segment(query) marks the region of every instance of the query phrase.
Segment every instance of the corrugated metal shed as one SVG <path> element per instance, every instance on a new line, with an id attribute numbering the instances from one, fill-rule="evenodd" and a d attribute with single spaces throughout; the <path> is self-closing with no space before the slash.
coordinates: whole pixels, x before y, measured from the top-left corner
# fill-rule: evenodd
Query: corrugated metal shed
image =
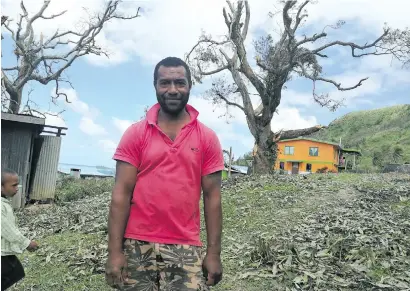
<path id="1" fill-rule="evenodd" d="M 2 168 L 9 168 L 17 172 L 20 176 L 21 192 L 22 193 L 21 202 L 12 206 L 24 205 L 26 198 L 28 195 L 31 167 L 34 140 L 42 130 L 46 119 L 29 116 L 5 113 L 1 113 L 1 117 L 2 121 L 1 126 L 1 164 Z"/>
<path id="2" fill-rule="evenodd" d="M 247 166 L 231 165 L 231 168 L 241 173 L 242 174 L 248 174 L 248 168 Z"/>
<path id="3" fill-rule="evenodd" d="M 34 163 L 34 167 L 32 185 L 30 189 L 30 199 L 37 200 L 53 199 L 55 196 L 56 183 L 58 174 L 57 171 L 60 152 L 61 144 L 61 136 L 54 136 L 44 135 L 37 138 L 35 142 L 34 151 L 36 154 Z"/>
<path id="4" fill-rule="evenodd" d="M 96 166 L 82 165 L 63 163 L 59 163 L 58 168 L 58 172 L 68 175 L 70 175 L 72 169 L 79 169 L 80 171 L 80 176 L 83 177 L 114 177 L 115 175 L 115 168 L 111 168 L 103 166 Z"/>

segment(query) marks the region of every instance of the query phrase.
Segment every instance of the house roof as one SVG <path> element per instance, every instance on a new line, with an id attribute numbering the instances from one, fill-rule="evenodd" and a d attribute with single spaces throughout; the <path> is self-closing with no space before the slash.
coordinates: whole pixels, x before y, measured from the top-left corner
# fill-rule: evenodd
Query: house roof
<path id="1" fill-rule="evenodd" d="M 1 114 L 1 119 L 6 121 L 10 121 L 22 123 L 38 125 L 44 126 L 45 124 L 45 118 L 42 118 L 29 115 L 19 114 L 14 114 L 3 112 Z"/>
<path id="2" fill-rule="evenodd" d="M 286 142 L 291 141 L 305 140 L 314 142 L 328 144 L 339 147 L 339 144 L 331 142 L 320 140 L 312 138 L 300 137 L 296 138 L 290 139 L 286 139 L 278 141 L 278 143 Z"/>
<path id="3" fill-rule="evenodd" d="M 320 140 L 312 138 L 300 137 L 297 138 L 281 140 L 277 143 L 292 141 L 305 140 L 320 143 L 332 145 L 336 147 L 342 151 L 342 152 L 351 153 L 355 153 L 361 155 L 361 154 L 360 150 L 355 149 L 343 148 L 337 143 Z"/>
<path id="4" fill-rule="evenodd" d="M 65 174 L 70 174 L 72 168 L 73 169 L 79 169 L 80 171 L 80 175 L 89 176 L 110 177 L 114 177 L 115 175 L 115 170 L 116 169 L 102 166 L 94 166 L 82 165 L 63 163 L 59 163 L 58 167 L 58 171 Z"/>

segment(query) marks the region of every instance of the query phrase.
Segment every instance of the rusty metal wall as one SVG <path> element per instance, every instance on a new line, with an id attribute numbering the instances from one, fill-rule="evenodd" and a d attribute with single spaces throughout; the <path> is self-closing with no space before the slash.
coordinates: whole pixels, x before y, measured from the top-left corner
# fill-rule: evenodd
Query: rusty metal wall
<path id="1" fill-rule="evenodd" d="M 58 175 L 58 163 L 60 154 L 61 142 L 61 137 L 51 136 L 40 136 L 35 139 L 34 148 L 34 152 L 35 160 L 33 165 L 34 169 L 32 172 L 33 179 L 30 191 L 30 199 L 37 200 L 54 199 L 57 179 Z"/>
<path id="2" fill-rule="evenodd" d="M 33 128 L 28 126 L 20 125 L 6 121 L 2 121 L 1 130 L 1 167 L 11 169 L 17 172 L 20 178 L 21 192 L 21 201 L 18 203 L 14 198 L 13 207 L 16 208 L 23 205 L 28 192 L 31 164 L 31 153 L 33 141 Z"/>

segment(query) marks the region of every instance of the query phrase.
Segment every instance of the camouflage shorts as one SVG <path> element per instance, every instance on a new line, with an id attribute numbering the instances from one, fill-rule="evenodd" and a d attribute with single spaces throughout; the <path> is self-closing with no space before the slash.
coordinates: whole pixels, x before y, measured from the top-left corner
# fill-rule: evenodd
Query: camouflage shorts
<path id="1" fill-rule="evenodd" d="M 201 247 L 185 245 L 169 245 L 132 240 L 126 239 L 124 243 L 124 250 L 128 265 L 128 280 L 120 290 L 151 291 L 155 291 L 159 290 L 168 291 L 187 291 L 210 290 L 205 283 L 205 279 L 202 272 Z"/>

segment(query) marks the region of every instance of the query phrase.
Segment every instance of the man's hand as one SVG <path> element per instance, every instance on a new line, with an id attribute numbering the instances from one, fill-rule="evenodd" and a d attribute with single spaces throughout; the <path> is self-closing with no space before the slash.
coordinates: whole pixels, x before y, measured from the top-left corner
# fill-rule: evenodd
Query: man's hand
<path id="1" fill-rule="evenodd" d="M 28 251 L 32 252 L 38 249 L 38 247 L 39 247 L 37 242 L 33 240 L 32 240 L 27 248 Z"/>
<path id="2" fill-rule="evenodd" d="M 222 265 L 220 257 L 220 255 L 216 254 L 211 254 L 207 253 L 203 261 L 203 269 L 204 275 L 206 278 L 206 284 L 209 286 L 213 286 L 220 282 L 222 278 Z"/>
<path id="3" fill-rule="evenodd" d="M 127 266 L 127 262 L 124 254 L 122 253 L 115 253 L 111 254 L 110 252 L 106 265 L 106 278 L 107 284 L 113 287 L 122 286 L 128 279 Z"/>

